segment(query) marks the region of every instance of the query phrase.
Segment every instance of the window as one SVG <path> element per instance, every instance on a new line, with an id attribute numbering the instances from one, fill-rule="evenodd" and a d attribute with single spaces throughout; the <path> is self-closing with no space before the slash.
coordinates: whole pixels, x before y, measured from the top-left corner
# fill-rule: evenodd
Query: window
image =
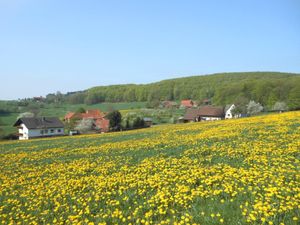
<path id="1" fill-rule="evenodd" d="M 44 131 L 42 130 L 41 129 L 40 134 L 44 134 Z"/>
<path id="2" fill-rule="evenodd" d="M 52 129 L 51 128 L 50 133 L 54 133 L 54 129 Z"/>
<path id="3" fill-rule="evenodd" d="M 60 133 L 61 131 L 61 129 L 56 130 Z"/>
<path id="4" fill-rule="evenodd" d="M 230 114 L 227 114 L 227 116 L 230 116 Z"/>
<path id="5" fill-rule="evenodd" d="M 43 133 L 48 134 L 48 130 L 47 129 L 43 131 L 45 132 Z"/>

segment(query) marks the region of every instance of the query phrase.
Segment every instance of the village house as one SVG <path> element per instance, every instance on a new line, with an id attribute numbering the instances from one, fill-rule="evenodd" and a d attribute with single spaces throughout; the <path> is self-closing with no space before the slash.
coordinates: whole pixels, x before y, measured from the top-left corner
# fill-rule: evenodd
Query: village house
<path id="1" fill-rule="evenodd" d="M 153 123 L 153 122 L 152 118 L 146 117 L 144 118 L 143 119 L 145 123 L 146 128 L 147 127 L 151 127 Z"/>
<path id="2" fill-rule="evenodd" d="M 95 127 L 95 128 L 100 130 L 100 132 L 109 132 L 109 128 L 110 122 L 109 120 L 103 117 L 101 118 L 96 119 L 94 123 Z"/>
<path id="3" fill-rule="evenodd" d="M 56 136 L 60 136 L 64 135 L 64 125 L 58 118 L 54 117 L 43 117 L 39 118 L 20 118 L 15 122 L 14 127 L 18 127 L 18 132 L 19 140 L 25 140 L 33 138 L 46 137 Z"/>
<path id="4" fill-rule="evenodd" d="M 182 100 L 181 103 L 180 107 L 183 108 L 193 108 L 191 107 L 195 106 L 194 102 L 191 100 Z"/>
<path id="5" fill-rule="evenodd" d="M 65 115 L 64 120 L 65 121 L 69 123 L 73 120 L 92 119 L 94 123 L 94 129 L 100 132 L 108 132 L 109 130 L 109 120 L 105 118 L 105 114 L 99 110 L 97 109 L 88 109 L 90 110 L 85 110 L 87 111 L 83 113 L 79 113 L 69 112 Z"/>
<path id="6" fill-rule="evenodd" d="M 224 109 L 221 107 L 207 106 L 203 106 L 202 108 L 196 109 L 191 108 L 187 109 L 183 119 L 184 122 L 189 122 L 208 121 L 219 120 L 224 119 Z"/>
<path id="7" fill-rule="evenodd" d="M 236 108 L 234 104 L 230 104 L 232 105 L 226 105 L 224 112 L 225 110 L 225 119 L 230 119 L 234 118 L 233 110 Z"/>

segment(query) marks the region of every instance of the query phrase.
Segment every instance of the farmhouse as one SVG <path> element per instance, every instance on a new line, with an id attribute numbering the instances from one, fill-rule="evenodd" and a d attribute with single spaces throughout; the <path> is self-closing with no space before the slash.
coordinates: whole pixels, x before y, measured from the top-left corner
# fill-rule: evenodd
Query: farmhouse
<path id="1" fill-rule="evenodd" d="M 108 132 L 109 130 L 109 120 L 105 118 L 105 114 L 99 110 L 97 109 L 89 109 L 91 110 L 86 110 L 86 112 L 84 113 L 78 113 L 70 112 L 65 115 L 64 120 L 65 121 L 69 123 L 72 121 L 70 120 L 75 120 L 92 119 L 94 124 L 93 127 L 100 132 Z"/>
<path id="2" fill-rule="evenodd" d="M 20 118 L 15 122 L 14 127 L 18 127 L 18 132 L 19 140 L 24 140 L 34 138 L 42 137 L 59 136 L 64 135 L 64 125 L 58 118 L 54 117 L 43 117 L 41 118 Z"/>
<path id="3" fill-rule="evenodd" d="M 100 130 L 100 132 L 107 132 L 109 131 L 109 127 L 110 121 L 107 119 L 103 117 L 104 118 L 99 118 L 94 121 L 95 128 Z"/>
<path id="4" fill-rule="evenodd" d="M 147 127 L 151 127 L 153 123 L 153 122 L 152 118 L 146 117 L 144 118 L 143 119 L 145 123 L 146 128 Z"/>
<path id="5" fill-rule="evenodd" d="M 194 106 L 194 102 L 191 100 L 182 100 L 181 102 L 181 106 L 180 104 L 181 108 L 190 108 Z"/>
<path id="6" fill-rule="evenodd" d="M 233 110 L 236 108 L 234 104 L 230 104 L 232 105 L 227 105 L 225 108 L 225 119 L 230 119 L 234 118 Z"/>
<path id="7" fill-rule="evenodd" d="M 205 121 L 220 120 L 224 118 L 224 109 L 221 107 L 208 106 L 204 106 L 198 109 L 187 109 L 183 119 L 185 123 L 186 122 L 190 122 Z"/>

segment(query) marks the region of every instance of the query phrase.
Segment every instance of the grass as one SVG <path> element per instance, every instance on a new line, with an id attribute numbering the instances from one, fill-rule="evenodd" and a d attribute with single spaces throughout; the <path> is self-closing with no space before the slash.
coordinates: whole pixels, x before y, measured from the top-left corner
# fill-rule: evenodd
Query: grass
<path id="1" fill-rule="evenodd" d="M 29 224 L 79 224 L 206 224 L 298 224 L 300 217 L 299 207 L 300 203 L 299 189 L 300 185 L 300 156 L 299 152 L 300 140 L 299 120 L 300 112 L 291 112 L 243 119 L 175 125 L 163 125 L 151 128 L 124 132 L 22 141 L 9 141 L 0 143 L 0 223 L 7 224 L 11 222 Z"/>

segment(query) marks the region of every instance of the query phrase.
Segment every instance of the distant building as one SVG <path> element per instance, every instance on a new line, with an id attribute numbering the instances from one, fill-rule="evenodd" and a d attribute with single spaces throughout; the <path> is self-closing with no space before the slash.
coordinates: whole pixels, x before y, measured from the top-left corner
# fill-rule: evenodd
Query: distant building
<path id="1" fill-rule="evenodd" d="M 191 100 L 182 100 L 181 102 L 181 106 L 180 104 L 181 108 L 192 108 L 194 106 L 194 102 Z"/>
<path id="2" fill-rule="evenodd" d="M 92 119 L 94 124 L 94 126 L 93 124 L 95 130 L 101 132 L 108 132 L 109 130 L 109 120 L 105 118 L 105 114 L 99 110 L 97 109 L 90 109 L 83 113 L 79 113 L 69 112 L 65 115 L 64 120 L 65 121 L 69 123 L 70 123 L 71 120 L 77 120 L 88 119 Z"/>
<path id="3" fill-rule="evenodd" d="M 202 107 L 198 109 L 187 109 L 183 119 L 185 122 L 189 122 L 206 121 L 219 120 L 224 119 L 224 111 L 223 107 L 205 106 Z"/>
<path id="4" fill-rule="evenodd" d="M 145 121 L 145 126 L 150 127 L 152 126 L 153 122 L 152 118 L 145 117 L 144 119 L 143 117 L 144 123 Z"/>
<path id="5" fill-rule="evenodd" d="M 110 122 L 109 120 L 103 117 L 104 118 L 99 118 L 94 121 L 95 129 L 99 131 L 100 132 L 109 132 L 109 128 Z"/>
<path id="6" fill-rule="evenodd" d="M 225 119 L 230 119 L 234 118 L 233 110 L 236 108 L 234 104 L 230 104 L 232 105 L 228 105 L 226 106 L 224 112 L 225 110 Z"/>
<path id="7" fill-rule="evenodd" d="M 58 118 L 54 117 L 42 117 L 40 118 L 21 118 L 16 121 L 14 125 L 14 127 L 18 127 L 18 132 L 19 140 L 25 140 L 33 138 L 46 137 L 56 136 L 60 136 L 64 135 L 64 125 Z"/>

